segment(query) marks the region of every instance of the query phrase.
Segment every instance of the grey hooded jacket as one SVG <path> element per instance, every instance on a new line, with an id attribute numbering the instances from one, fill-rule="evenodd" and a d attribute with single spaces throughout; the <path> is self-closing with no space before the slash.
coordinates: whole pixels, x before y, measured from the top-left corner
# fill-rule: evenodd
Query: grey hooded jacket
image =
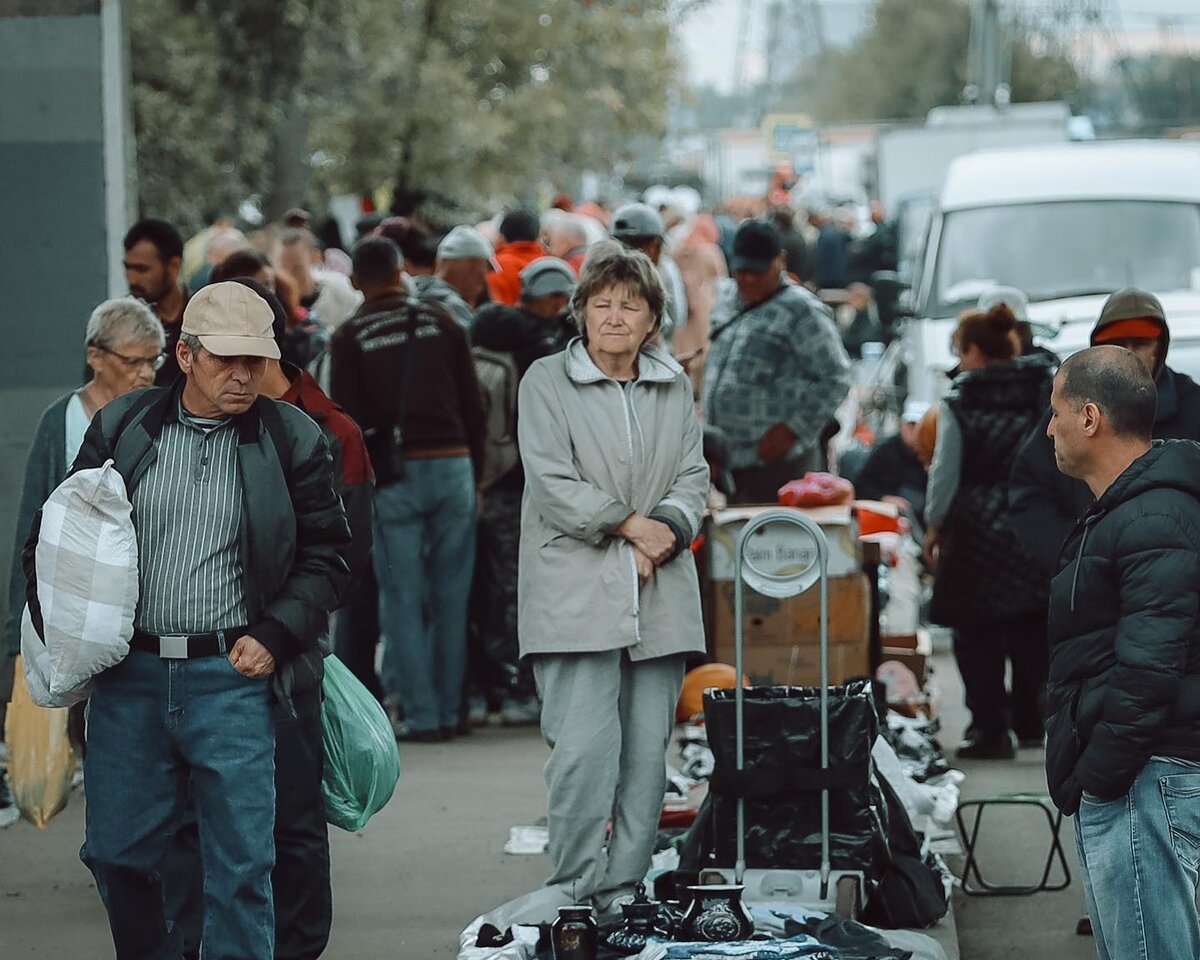
<path id="1" fill-rule="evenodd" d="M 640 588 L 633 547 L 614 532 L 633 512 L 669 519 L 689 543 L 699 532 L 709 488 L 709 470 L 702 453 L 702 432 L 696 417 L 690 382 L 680 366 L 662 348 L 645 347 L 639 357 L 639 378 L 624 385 L 606 376 L 593 362 L 580 339 L 573 340 L 563 352 L 534 362 L 520 384 L 518 424 L 519 443 L 526 477 L 520 547 L 518 620 L 521 654 L 576 653 L 628 648 L 633 661 L 705 650 L 696 565 L 689 549 L 659 567 L 651 581 Z"/>

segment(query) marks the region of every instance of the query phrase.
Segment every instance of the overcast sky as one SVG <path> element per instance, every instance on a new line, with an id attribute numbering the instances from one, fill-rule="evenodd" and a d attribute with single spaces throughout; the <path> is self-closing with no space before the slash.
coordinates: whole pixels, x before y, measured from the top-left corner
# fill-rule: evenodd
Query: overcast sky
<path id="1" fill-rule="evenodd" d="M 740 14 L 747 0 L 709 0 L 709 4 L 691 17 L 685 27 L 684 38 L 690 74 L 694 82 L 711 84 L 727 90 L 731 85 Z M 1189 47 L 1200 51 L 1200 0 L 1108 0 L 1111 27 L 1117 31 L 1134 31 L 1153 34 L 1159 30 L 1159 20 L 1168 19 L 1174 21 L 1176 30 L 1191 32 Z M 821 0 L 827 34 L 833 43 L 841 40 L 873 5 L 872 0 Z M 748 45 L 747 66 L 752 77 L 762 71 L 762 32 L 768 0 L 751 0 L 751 41 Z M 1054 0 L 1006 0 L 1006 6 L 1035 6 L 1043 10 Z M 923 0 L 911 0 L 915 5 Z"/>

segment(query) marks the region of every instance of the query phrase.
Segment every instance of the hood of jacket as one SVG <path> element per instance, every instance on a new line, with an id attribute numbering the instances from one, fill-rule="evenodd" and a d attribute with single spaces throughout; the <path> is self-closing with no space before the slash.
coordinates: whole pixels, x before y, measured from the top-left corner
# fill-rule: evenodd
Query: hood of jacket
<path id="1" fill-rule="evenodd" d="M 637 380 L 642 382 L 671 383 L 684 372 L 682 367 L 664 348 L 654 345 L 644 345 L 639 352 L 638 361 L 639 370 Z M 570 379 L 579 384 L 593 383 L 612 379 L 595 364 L 588 352 L 580 336 L 570 342 L 566 349 L 566 370 Z"/>
<path id="2" fill-rule="evenodd" d="M 1162 333 L 1159 338 L 1157 356 L 1153 373 L 1156 382 L 1160 380 L 1165 370 L 1165 364 L 1170 344 L 1170 328 L 1168 323 L 1164 320 L 1162 324 Z M 1090 342 L 1092 346 L 1096 346 L 1099 334 L 1114 323 L 1122 321 L 1115 320 L 1107 322 L 1097 322 L 1091 333 Z"/>
<path id="3" fill-rule="evenodd" d="M 1110 511 L 1120 504 L 1155 489 L 1178 489 L 1200 501 L 1200 444 L 1184 440 L 1155 440 L 1149 451 L 1130 465 L 1097 500 L 1089 512 L 1090 516 Z"/>

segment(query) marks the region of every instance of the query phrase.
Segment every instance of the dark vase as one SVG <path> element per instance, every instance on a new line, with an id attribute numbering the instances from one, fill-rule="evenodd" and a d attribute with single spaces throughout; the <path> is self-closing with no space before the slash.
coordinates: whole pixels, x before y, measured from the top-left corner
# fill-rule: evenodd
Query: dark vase
<path id="1" fill-rule="evenodd" d="M 551 941 L 554 960 L 596 960 L 599 942 L 598 927 L 593 917 L 592 908 L 588 906 L 565 906 L 559 908 L 557 918 L 551 928 Z"/>
<path id="2" fill-rule="evenodd" d="M 644 884 L 638 883 L 635 899 L 631 902 L 621 904 L 623 919 L 622 926 L 605 937 L 605 945 L 614 952 L 626 956 L 633 956 L 642 952 L 645 948 L 650 937 L 669 938 L 670 931 L 660 912 L 660 905 L 647 898 Z"/>
<path id="3" fill-rule="evenodd" d="M 754 931 L 753 921 L 741 898 L 744 887 L 740 885 L 697 885 L 688 887 L 692 900 L 683 919 L 679 937 L 682 941 L 703 942 L 731 942 L 751 939 Z"/>

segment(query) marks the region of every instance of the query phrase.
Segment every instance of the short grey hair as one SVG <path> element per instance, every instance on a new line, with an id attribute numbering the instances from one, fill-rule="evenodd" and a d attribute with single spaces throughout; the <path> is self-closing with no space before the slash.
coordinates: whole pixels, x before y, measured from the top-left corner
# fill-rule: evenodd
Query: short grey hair
<path id="1" fill-rule="evenodd" d="M 126 337 L 139 342 L 153 343 L 160 352 L 164 349 L 166 341 L 162 324 L 146 304 L 130 295 L 102 302 L 93 311 L 87 323 L 85 338 L 85 347 L 95 346 L 109 349 Z"/>
<path id="2" fill-rule="evenodd" d="M 544 234 L 548 237 L 562 237 L 579 246 L 583 246 L 587 244 L 589 237 L 586 229 L 576 215 L 569 213 L 549 220 L 543 228 Z"/>
<path id="3" fill-rule="evenodd" d="M 616 240 L 605 240 L 593 245 L 584 262 L 580 278 L 571 300 L 571 312 L 581 336 L 587 343 L 586 316 L 586 305 L 589 299 L 604 290 L 619 286 L 626 286 L 646 300 L 655 321 L 646 340 L 653 338 L 661 329 L 666 299 L 665 290 L 657 269 L 648 256 L 640 251 L 626 247 Z"/>
<path id="4" fill-rule="evenodd" d="M 203 348 L 200 338 L 196 335 L 188 333 L 181 333 L 179 340 L 189 351 L 193 358 L 197 357 Z"/>

